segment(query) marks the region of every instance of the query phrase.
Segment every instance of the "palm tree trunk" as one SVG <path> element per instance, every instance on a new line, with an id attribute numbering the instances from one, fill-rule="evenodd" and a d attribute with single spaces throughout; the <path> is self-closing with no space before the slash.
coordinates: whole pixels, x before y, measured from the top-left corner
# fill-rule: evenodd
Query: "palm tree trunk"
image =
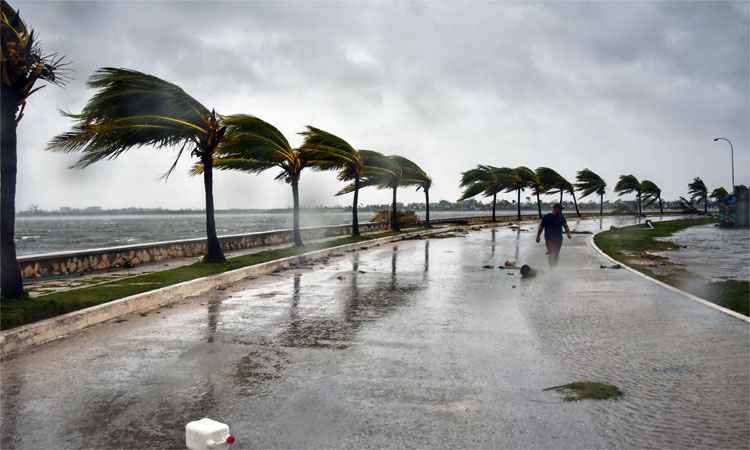
<path id="1" fill-rule="evenodd" d="M 603 194 L 600 194 L 600 217 L 603 217 Z"/>
<path id="2" fill-rule="evenodd" d="M 430 206 L 429 193 L 429 189 L 424 189 L 425 195 L 426 212 L 425 221 L 425 227 L 427 228 L 431 228 L 430 215 Z"/>
<path id="3" fill-rule="evenodd" d="M 707 193 L 704 193 L 703 199 L 704 205 L 704 215 L 707 214 L 708 206 L 708 200 Z"/>
<path id="4" fill-rule="evenodd" d="M 220 243 L 217 236 L 215 222 L 213 192 L 212 186 L 213 154 L 205 157 L 201 158 L 204 169 L 203 173 L 206 209 L 207 252 L 204 261 L 214 263 L 223 262 L 226 260 L 221 248 Z"/>
<path id="5" fill-rule="evenodd" d="M 521 205 L 520 201 L 521 197 L 521 188 L 520 188 L 518 189 L 517 190 L 517 220 L 520 221 L 521 221 Z"/>
<path id="6" fill-rule="evenodd" d="M 392 187 L 392 199 L 391 222 L 391 227 L 392 231 L 400 231 L 400 226 L 398 218 L 397 207 L 397 186 Z"/>
<path id="7" fill-rule="evenodd" d="M 496 222 L 496 197 L 497 193 L 493 194 L 492 209 L 492 222 Z"/>
<path id="8" fill-rule="evenodd" d="M 2 129 L 0 137 L 0 274 L 0 296 L 7 298 L 19 298 L 24 294 L 20 268 L 17 261 L 14 238 L 15 232 L 15 196 L 17 169 L 17 143 L 15 115 L 18 107 L 17 98 L 11 89 L 5 88 L 0 90 L 2 93 L 0 122 Z"/>
<path id="9" fill-rule="evenodd" d="M 292 183 L 293 201 L 293 236 L 294 244 L 297 248 L 303 246 L 300 232 L 299 201 L 299 182 L 297 179 L 293 179 L 291 185 Z"/>
<path id="10" fill-rule="evenodd" d="M 356 238 L 360 236 L 359 226 L 358 219 L 358 193 L 360 185 L 360 180 L 358 176 L 355 176 L 354 183 L 354 195 L 352 209 L 352 237 Z"/>
<path id="11" fill-rule="evenodd" d="M 659 199 L 659 203 L 660 213 L 662 216 L 664 212 L 663 207 L 663 202 L 660 196 Z"/>
<path id="12" fill-rule="evenodd" d="M 561 206 L 563 202 L 563 191 L 561 187 L 560 192 L 560 200 L 559 202 Z"/>
<path id="13" fill-rule="evenodd" d="M 540 219 L 542 218 L 542 214 L 541 203 L 539 193 L 537 190 L 536 195 L 538 210 L 538 214 Z"/>
<path id="14" fill-rule="evenodd" d="M 576 212 L 577 217 L 581 218 L 581 215 L 577 204 L 577 200 L 574 191 L 571 191 L 572 196 L 574 201 L 574 204 Z"/>

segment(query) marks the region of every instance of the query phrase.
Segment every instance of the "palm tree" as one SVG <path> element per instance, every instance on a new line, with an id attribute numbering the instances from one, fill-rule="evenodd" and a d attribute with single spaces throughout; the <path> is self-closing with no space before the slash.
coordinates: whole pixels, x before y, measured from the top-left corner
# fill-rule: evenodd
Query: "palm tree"
<path id="1" fill-rule="evenodd" d="M 511 184 L 511 169 L 507 168 L 502 168 L 486 165 L 480 165 L 473 169 L 462 173 L 462 177 L 460 185 L 464 190 L 459 202 L 475 196 L 481 193 L 486 197 L 492 196 L 492 221 L 496 222 L 496 202 L 497 194 L 508 188 Z"/>
<path id="2" fill-rule="evenodd" d="M 661 190 L 656 184 L 649 180 L 644 180 L 640 182 L 641 186 L 641 191 L 644 197 L 643 199 L 646 201 L 645 207 L 649 206 L 655 202 L 658 201 L 660 212 L 663 216 L 663 204 L 661 196 Z"/>
<path id="3" fill-rule="evenodd" d="M 216 155 L 213 165 L 217 170 L 230 170 L 256 174 L 260 173 L 272 168 L 282 169 L 275 178 L 291 185 L 293 200 L 293 238 L 295 246 L 299 247 L 303 246 L 300 230 L 299 191 L 299 182 L 302 170 L 320 162 L 312 160 L 315 152 L 292 148 L 288 141 L 276 127 L 252 115 L 241 114 L 225 117 L 225 122 L 227 126 L 227 138 L 225 144 L 220 147 Z M 201 173 L 204 166 L 200 163 L 193 168 L 193 173 Z"/>
<path id="4" fill-rule="evenodd" d="M 61 56 L 53 54 L 44 54 L 32 31 L 28 30 L 21 18 L 19 11 L 15 11 L 5 0 L 0 0 L 0 34 L 2 38 L 0 58 L 0 224 L 0 296 L 7 298 L 18 298 L 23 296 L 23 282 L 17 259 L 14 239 L 15 233 L 15 196 L 17 172 L 17 126 L 22 118 L 27 100 L 32 94 L 46 85 L 36 86 L 37 82 L 44 82 L 54 85 L 63 86 L 67 80 L 66 63 Z"/>
<path id="5" fill-rule="evenodd" d="M 511 170 L 511 183 L 506 189 L 507 192 L 516 191 L 517 195 L 517 220 L 521 221 L 521 192 L 528 187 L 533 188 L 537 183 L 537 178 L 535 172 L 524 166 L 520 166 Z"/>
<path id="6" fill-rule="evenodd" d="M 421 171 L 418 165 L 406 158 L 398 155 L 390 155 L 386 156 L 378 152 L 373 151 L 361 150 L 364 159 L 365 169 L 365 175 L 360 187 L 366 187 L 373 186 L 382 189 L 392 189 L 391 226 L 393 231 L 400 231 L 400 225 L 398 217 L 397 202 L 397 191 L 398 187 L 419 185 L 422 183 L 418 180 L 417 170 Z M 353 185 L 351 184 L 338 193 L 341 194 L 347 193 L 353 191 Z"/>
<path id="7" fill-rule="evenodd" d="M 430 215 L 430 202 L 429 193 L 432 183 L 431 177 L 420 167 L 415 164 L 412 168 L 407 166 L 407 176 L 412 179 L 418 190 L 422 190 L 425 195 L 425 217 L 424 226 L 427 228 L 431 228 Z"/>
<path id="8" fill-rule="evenodd" d="M 688 193 L 690 196 L 691 200 L 697 200 L 704 203 L 704 214 L 707 214 L 708 196 L 708 190 L 705 184 L 700 177 L 696 177 L 692 182 L 688 184 Z"/>
<path id="9" fill-rule="evenodd" d="M 76 120 L 71 131 L 56 136 L 48 145 L 49 150 L 68 152 L 82 152 L 83 155 L 73 167 L 83 168 L 102 160 L 116 158 L 129 150 L 143 146 L 160 148 L 181 146 L 174 162 L 163 177 L 168 178 L 186 149 L 194 156 L 198 158 L 205 169 L 203 175 L 206 211 L 207 253 L 204 260 L 208 262 L 221 262 L 225 260 L 216 232 L 214 213 L 213 186 L 213 169 L 214 156 L 220 146 L 224 143 L 227 126 L 225 119 L 190 96 L 177 86 L 157 77 L 129 69 L 113 68 L 101 68 L 89 79 L 88 86 L 99 90 L 88 102 L 80 114 L 65 114 Z"/>
<path id="10" fill-rule="evenodd" d="M 339 137 L 328 132 L 308 125 L 307 131 L 301 133 L 305 138 L 301 149 L 309 155 L 313 168 L 320 170 L 338 170 L 338 180 L 352 182 L 353 187 L 352 220 L 352 237 L 360 237 L 358 218 L 358 196 L 365 169 L 365 161 L 361 152 Z"/>
<path id="11" fill-rule="evenodd" d="M 711 198 L 718 202 L 729 195 L 728 191 L 724 188 L 722 187 L 718 187 L 713 190 L 709 196 Z"/>
<path id="12" fill-rule="evenodd" d="M 621 175 L 614 189 L 615 192 L 620 196 L 627 194 L 634 193 L 636 194 L 636 201 L 635 214 L 639 216 L 641 215 L 641 195 L 642 195 L 640 182 L 638 180 L 634 175 Z"/>
<path id="13" fill-rule="evenodd" d="M 581 215 L 577 203 L 575 192 L 575 186 L 566 179 L 562 178 L 560 186 L 561 196 L 561 203 L 562 201 L 562 192 L 567 192 L 572 195 L 577 217 L 581 217 Z"/>
<path id="14" fill-rule="evenodd" d="M 603 216 L 603 197 L 606 191 L 606 183 L 599 175 L 587 168 L 585 168 L 577 173 L 576 178 L 576 189 L 582 192 L 581 199 L 582 199 L 593 193 L 600 195 L 600 217 Z"/>

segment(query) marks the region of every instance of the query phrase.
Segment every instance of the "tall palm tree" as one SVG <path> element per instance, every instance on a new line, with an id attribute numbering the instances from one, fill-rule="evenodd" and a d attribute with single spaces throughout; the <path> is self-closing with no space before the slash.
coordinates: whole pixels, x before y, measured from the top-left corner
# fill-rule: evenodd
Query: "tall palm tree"
<path id="1" fill-rule="evenodd" d="M 575 188 L 583 194 L 579 197 L 582 199 L 594 192 L 600 196 L 600 216 L 603 216 L 603 197 L 606 191 L 606 183 L 599 175 L 587 168 L 577 172 Z"/>
<path id="2" fill-rule="evenodd" d="M 660 210 L 660 214 L 663 214 L 663 202 L 661 196 L 661 189 L 653 182 L 649 180 L 644 180 L 640 182 L 641 186 L 641 191 L 643 195 L 643 200 L 646 202 L 645 207 L 647 207 L 654 203 L 658 201 L 659 208 Z"/>
<path id="3" fill-rule="evenodd" d="M 462 177 L 460 185 L 465 190 L 459 200 L 462 201 L 482 193 L 486 197 L 492 196 L 492 221 L 496 222 L 496 202 L 497 194 L 508 188 L 512 182 L 509 168 L 502 168 L 486 165 L 480 165 L 473 169 L 462 173 Z"/>
<path id="4" fill-rule="evenodd" d="M 352 221 L 352 237 L 360 237 L 358 217 L 358 202 L 359 192 L 365 169 L 365 160 L 361 152 L 339 137 L 326 131 L 308 125 L 306 132 L 301 133 L 304 137 L 304 142 L 301 149 L 309 155 L 313 168 L 320 170 L 333 170 L 338 171 L 338 179 L 342 181 L 351 182 L 353 186 Z"/>
<path id="5" fill-rule="evenodd" d="M 707 214 L 708 198 L 708 190 L 705 184 L 700 177 L 696 177 L 692 182 L 688 184 L 688 193 L 690 196 L 691 200 L 697 200 L 703 202 L 704 208 L 704 214 Z"/>
<path id="6" fill-rule="evenodd" d="M 635 214 L 639 216 L 641 215 L 641 198 L 642 194 L 640 182 L 638 180 L 634 175 L 621 175 L 614 189 L 615 192 L 620 196 L 627 194 L 636 193 L 636 201 Z"/>
<path id="7" fill-rule="evenodd" d="M 575 193 L 575 187 L 573 183 L 570 183 L 566 178 L 562 178 L 560 186 L 561 196 L 561 203 L 562 201 L 562 192 L 568 192 L 573 197 L 574 207 L 575 208 L 577 217 L 582 217 L 579 210 Z"/>
<path id="8" fill-rule="evenodd" d="M 44 82 L 54 85 L 63 86 L 67 80 L 66 63 L 61 56 L 53 54 L 44 54 L 32 30 L 29 30 L 21 18 L 19 11 L 14 11 L 8 2 L 0 0 L 0 32 L 2 48 L 0 54 L 0 257 L 0 296 L 7 298 L 18 298 L 23 296 L 23 282 L 17 259 L 14 239 L 15 233 L 15 196 L 17 172 L 17 126 L 22 118 L 27 100 L 32 94 L 46 85 L 37 86 L 37 82 Z"/>
<path id="9" fill-rule="evenodd" d="M 303 169 L 314 165 L 312 158 L 314 153 L 292 148 L 285 136 L 274 126 L 252 115 L 240 114 L 226 117 L 224 121 L 227 126 L 227 138 L 225 144 L 220 146 L 214 160 L 213 165 L 217 170 L 231 170 L 257 174 L 273 168 L 281 169 L 275 179 L 283 181 L 291 185 L 293 200 L 293 238 L 295 246 L 299 247 L 303 246 L 300 230 L 299 185 L 300 176 Z M 203 163 L 199 163 L 194 166 L 193 173 L 201 173 L 204 169 Z"/>
<path id="10" fill-rule="evenodd" d="M 711 198 L 718 202 L 719 201 L 723 199 L 725 197 L 729 195 L 728 191 L 723 187 L 718 187 L 713 190 L 709 196 Z"/>
<path id="11" fill-rule="evenodd" d="M 169 177 L 185 150 L 197 158 L 205 168 L 203 175 L 206 211 L 207 253 L 204 259 L 208 262 L 221 262 L 225 260 L 216 232 L 214 213 L 213 186 L 213 162 L 216 151 L 225 139 L 226 125 L 222 117 L 190 96 L 177 86 L 157 77 L 129 69 L 113 68 L 101 68 L 88 81 L 88 86 L 98 90 L 88 102 L 80 114 L 65 114 L 75 120 L 71 131 L 56 136 L 47 147 L 51 150 L 69 152 L 83 152 L 83 157 L 73 166 L 83 168 L 102 160 L 116 158 L 131 149 L 146 146 L 158 148 L 181 146 L 174 162 L 163 177 Z"/>
<path id="12" fill-rule="evenodd" d="M 535 186 L 537 179 L 536 174 L 530 169 L 524 166 L 520 166 L 510 170 L 510 184 L 506 189 L 507 192 L 516 191 L 517 195 L 517 220 L 521 221 L 521 192 L 526 188 L 532 188 Z"/>

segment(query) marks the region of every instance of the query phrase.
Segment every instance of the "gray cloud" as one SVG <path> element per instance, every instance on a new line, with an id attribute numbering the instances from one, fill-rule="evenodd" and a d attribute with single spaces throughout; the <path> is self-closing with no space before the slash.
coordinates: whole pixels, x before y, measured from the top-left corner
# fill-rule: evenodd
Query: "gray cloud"
<path id="1" fill-rule="evenodd" d="M 186 159 L 167 183 L 157 180 L 176 153 L 143 149 L 82 171 L 67 169 L 75 156 L 46 153 L 43 149 L 48 139 L 70 125 L 56 109 L 79 110 L 91 94 L 84 81 L 97 67 L 110 65 L 134 68 L 172 80 L 210 107 L 224 113 L 253 113 L 277 125 L 296 144 L 304 125 L 313 124 L 341 135 L 357 146 L 411 157 L 435 176 L 434 198 L 456 199 L 459 172 L 477 164 L 552 166 L 571 179 L 584 166 L 600 172 L 613 186 L 619 173 L 628 173 L 657 182 L 669 198 L 684 194 L 688 180 L 701 175 L 710 186 L 729 185 L 728 149 L 710 140 L 718 134 L 733 138 L 738 182 L 750 183 L 750 11 L 747 2 L 572 3 L 255 1 L 249 2 L 55 2 L 16 1 L 26 20 L 39 32 L 46 50 L 67 54 L 73 62 L 75 80 L 65 89 L 46 88 L 32 99 L 20 128 L 18 207 L 34 203 L 47 207 L 70 205 L 202 207 L 202 183 L 187 174 L 189 163 Z M 221 173 L 215 184 L 218 207 L 280 207 L 292 203 L 288 187 L 272 180 L 274 173 L 260 176 Z M 303 175 L 303 203 L 348 203 L 348 198 L 331 197 L 340 187 L 333 175 L 310 172 Z M 389 194 L 372 190 L 362 196 L 364 202 L 386 202 Z M 409 189 L 401 197 L 406 201 L 421 200 L 421 194 Z"/>

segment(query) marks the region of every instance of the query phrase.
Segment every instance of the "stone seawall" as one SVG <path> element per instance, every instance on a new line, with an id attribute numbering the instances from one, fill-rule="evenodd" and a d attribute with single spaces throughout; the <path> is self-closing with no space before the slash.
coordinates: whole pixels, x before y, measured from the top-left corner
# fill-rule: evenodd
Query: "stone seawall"
<path id="1" fill-rule="evenodd" d="M 202 238 L 160 242 L 135 245 L 53 253 L 20 257 L 19 262 L 24 279 L 43 278 L 135 267 L 144 264 L 175 258 L 200 256 L 206 252 L 206 240 Z M 225 252 L 285 244 L 293 242 L 291 229 L 235 235 L 220 236 L 219 240 Z M 302 240 L 315 240 L 338 236 L 345 236 L 351 233 L 351 225 L 328 226 L 301 228 Z M 386 230 L 390 227 L 385 223 L 362 223 L 359 228 L 363 233 Z"/>

